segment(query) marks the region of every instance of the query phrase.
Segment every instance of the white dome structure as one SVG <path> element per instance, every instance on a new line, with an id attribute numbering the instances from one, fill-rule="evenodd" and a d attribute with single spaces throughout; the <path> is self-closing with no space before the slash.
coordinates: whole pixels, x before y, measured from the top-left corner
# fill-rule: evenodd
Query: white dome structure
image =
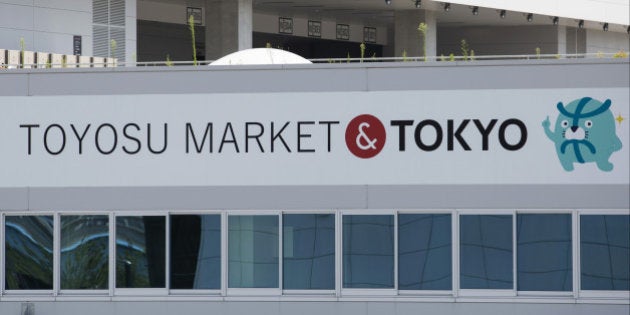
<path id="1" fill-rule="evenodd" d="M 221 58 L 209 64 L 210 66 L 215 65 L 256 65 L 279 64 L 308 64 L 313 63 L 308 60 L 296 54 L 283 50 L 271 48 L 254 48 L 252 49 L 247 49 L 232 53 Z"/>

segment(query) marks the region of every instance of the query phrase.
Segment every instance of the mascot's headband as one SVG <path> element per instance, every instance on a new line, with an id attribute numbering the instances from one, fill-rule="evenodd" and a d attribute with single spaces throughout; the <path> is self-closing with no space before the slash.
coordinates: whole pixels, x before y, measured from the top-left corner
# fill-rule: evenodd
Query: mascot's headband
<path id="1" fill-rule="evenodd" d="M 561 101 L 557 105 L 558 110 L 564 115 L 568 117 L 573 118 L 572 126 L 578 126 L 578 120 L 582 118 L 592 117 L 602 113 L 609 109 L 611 105 L 610 99 L 608 99 L 599 106 L 599 107 L 592 111 L 587 113 L 581 113 L 587 103 L 593 99 L 589 97 L 583 97 L 580 101 L 575 111 L 575 113 L 571 113 L 566 110 Z"/>

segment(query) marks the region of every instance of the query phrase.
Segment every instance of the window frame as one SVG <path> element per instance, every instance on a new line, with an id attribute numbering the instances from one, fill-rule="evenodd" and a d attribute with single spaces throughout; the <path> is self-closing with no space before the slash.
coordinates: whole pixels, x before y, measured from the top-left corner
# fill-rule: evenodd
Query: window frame
<path id="1" fill-rule="evenodd" d="M 609 298 L 627 299 L 630 295 L 630 290 L 582 290 L 581 281 L 581 219 L 582 215 L 626 215 L 630 216 L 630 209 L 606 209 L 604 210 L 577 210 L 576 215 L 578 218 L 576 223 L 577 241 L 576 250 L 580 259 L 577 263 L 577 279 L 574 286 L 578 288 L 577 291 L 576 298 L 583 298 L 594 299 Z"/>
<path id="2" fill-rule="evenodd" d="M 340 248 L 338 257 L 340 269 L 338 271 L 340 275 L 338 284 L 339 286 L 340 296 L 397 296 L 398 294 L 398 215 L 398 211 L 393 209 L 389 210 L 359 209 L 354 209 L 352 210 L 341 210 L 339 214 L 340 218 L 339 228 L 336 232 L 339 237 L 338 243 Z M 343 217 L 347 215 L 375 216 L 382 215 L 388 215 L 393 216 L 393 221 L 394 229 L 393 233 L 394 241 L 393 255 L 394 260 L 393 265 L 394 268 L 393 273 L 393 288 L 378 289 L 368 288 L 343 288 L 343 255 Z"/>
<path id="3" fill-rule="evenodd" d="M 170 282 L 168 277 L 170 249 L 170 241 L 168 237 L 170 230 L 170 223 L 168 219 L 168 212 L 162 211 L 114 211 L 112 214 L 114 218 L 113 224 L 109 224 L 113 227 L 113 236 L 110 240 L 110 253 L 114 254 L 110 258 L 110 266 L 113 266 L 110 272 L 110 281 L 113 283 L 111 295 L 114 296 L 164 296 L 168 295 L 168 289 Z M 116 287 L 116 278 L 117 272 L 116 268 L 117 256 L 117 247 L 116 243 L 117 239 L 117 217 L 133 217 L 135 216 L 144 217 L 163 217 L 165 220 L 165 275 L 165 288 L 120 288 Z"/>

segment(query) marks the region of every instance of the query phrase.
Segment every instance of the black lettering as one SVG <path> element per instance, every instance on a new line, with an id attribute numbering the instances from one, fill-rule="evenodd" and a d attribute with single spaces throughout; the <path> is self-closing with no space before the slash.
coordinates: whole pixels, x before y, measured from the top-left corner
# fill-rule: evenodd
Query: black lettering
<path id="1" fill-rule="evenodd" d="M 141 149 L 141 143 L 139 139 L 129 134 L 127 130 L 129 127 L 133 127 L 138 131 L 140 131 L 140 126 L 134 123 L 130 123 L 126 125 L 125 125 L 123 129 L 123 133 L 124 137 L 136 143 L 136 149 L 134 150 L 129 150 L 126 145 L 123 145 L 123 151 L 128 154 L 133 155 L 139 153 Z"/>
<path id="2" fill-rule="evenodd" d="M 115 151 L 115 150 L 117 146 L 117 134 L 116 130 L 113 125 L 107 123 L 99 126 L 96 131 L 95 136 L 95 142 L 97 149 L 101 154 L 108 155 Z M 111 129 L 113 136 L 114 141 L 112 146 L 110 150 L 103 150 L 101 147 L 99 139 L 100 139 L 100 134 L 101 130 L 106 127 L 110 129 Z"/>
<path id="3" fill-rule="evenodd" d="M 285 140 L 282 136 L 282 133 L 290 123 L 291 122 L 286 122 L 283 126 L 278 132 L 276 135 L 274 132 L 274 124 L 275 123 L 271 122 L 271 151 L 273 154 L 274 150 L 274 144 L 276 139 L 280 139 L 280 140 L 288 152 L 290 153 L 291 151 Z"/>
<path id="4" fill-rule="evenodd" d="M 164 123 L 164 135 L 163 146 L 161 150 L 154 150 L 151 145 L 152 134 L 151 131 L 151 125 L 149 122 L 147 125 L 147 142 L 148 140 L 147 146 L 149 151 L 154 154 L 162 154 L 167 149 L 168 139 L 168 134 L 167 127 L 168 127 L 167 123 Z"/>
<path id="5" fill-rule="evenodd" d="M 496 124 L 497 123 L 497 119 L 492 119 L 488 125 L 487 127 L 484 127 L 482 123 L 477 119 L 476 120 L 475 118 L 474 123 L 481 134 L 482 136 L 482 150 L 486 152 L 489 148 L 489 136 L 491 131 Z"/>
<path id="6" fill-rule="evenodd" d="M 201 153 L 205 144 L 207 137 L 209 143 L 208 148 L 209 146 L 209 153 L 212 153 L 213 147 L 212 137 L 213 131 L 213 124 L 208 122 L 205 131 L 203 137 L 201 141 L 201 145 L 198 145 L 191 123 L 186 123 L 186 153 L 189 153 L 189 140 L 192 136 L 193 143 L 197 152 L 197 153 Z"/>
<path id="7" fill-rule="evenodd" d="M 227 123 L 224 132 L 219 149 L 219 153 L 221 153 L 223 148 L 224 143 L 233 143 L 236 151 L 236 153 L 240 153 L 236 139 L 236 138 L 233 131 L 231 123 Z M 231 140 L 227 140 L 227 135 L 228 131 L 230 132 L 231 136 Z"/>
<path id="8" fill-rule="evenodd" d="M 88 131 L 91 126 L 91 124 L 88 124 L 82 134 L 83 135 L 79 135 L 78 131 L 75 128 L 74 124 L 71 124 L 71 127 L 73 131 L 79 142 L 79 155 L 83 154 L 82 153 L 82 142 L 86 135 Z"/>
<path id="9" fill-rule="evenodd" d="M 454 140 L 455 138 L 465 151 L 470 151 L 471 149 L 465 140 L 461 135 L 462 131 L 463 132 L 470 120 L 465 118 L 454 133 L 454 120 L 447 120 L 447 131 L 448 135 L 447 140 L 447 151 L 453 151 L 454 147 Z"/>
<path id="10" fill-rule="evenodd" d="M 521 120 L 515 119 L 508 119 L 501 124 L 499 131 L 499 141 L 502 147 L 509 151 L 513 151 L 521 149 L 525 144 L 527 140 L 528 135 L 526 126 Z M 507 142 L 506 137 L 506 133 L 505 135 L 506 130 L 510 125 L 514 125 L 520 129 L 520 138 L 518 142 L 513 145 Z"/>
<path id="11" fill-rule="evenodd" d="M 405 137 L 405 130 L 406 126 L 409 126 L 413 125 L 413 120 L 392 120 L 390 123 L 391 126 L 398 126 L 399 128 L 399 151 L 403 152 L 405 149 L 406 144 Z"/>
<path id="12" fill-rule="evenodd" d="M 245 142 L 246 148 L 245 152 L 249 152 L 249 139 L 255 139 L 260 149 L 260 151 L 264 153 L 264 150 L 259 138 L 263 135 L 264 131 L 264 127 L 261 123 L 255 122 L 246 122 L 245 125 L 245 135 L 246 133 Z M 259 128 L 259 133 L 252 135 L 250 135 L 250 126 L 258 126 Z"/>
<path id="13" fill-rule="evenodd" d="M 27 153 L 28 151 L 28 155 L 31 155 L 31 129 L 33 128 L 37 128 L 41 127 L 37 124 L 25 124 L 23 125 L 19 125 L 20 128 L 27 128 L 27 132 L 28 148 Z"/>
<path id="14" fill-rule="evenodd" d="M 434 120 L 422 120 L 416 127 L 414 137 L 415 135 L 415 141 L 417 145 L 421 150 L 428 151 L 432 151 L 437 149 L 441 144 L 443 136 L 443 132 L 438 122 Z M 421 136 L 422 129 L 426 126 L 431 126 L 435 129 L 436 133 L 436 138 L 433 144 L 429 145 L 423 143 Z"/>
<path id="15" fill-rule="evenodd" d="M 60 125 L 56 124 L 52 124 L 46 128 L 44 135 L 44 145 L 47 152 L 52 155 L 56 155 L 60 154 L 64 150 L 66 143 L 66 135 L 64 129 Z M 49 148 L 48 141 L 48 133 L 53 127 L 58 128 L 61 132 L 62 137 L 62 141 L 61 146 L 58 151 L 53 151 Z"/>
<path id="16" fill-rule="evenodd" d="M 297 148 L 298 146 L 298 152 L 309 152 L 311 153 L 315 152 L 315 149 L 302 149 L 301 143 L 301 139 L 304 138 L 311 138 L 312 134 L 303 134 L 301 129 L 302 125 L 313 125 L 316 123 L 313 121 L 300 121 L 296 124 L 298 125 L 297 132 L 298 139 L 298 143 Z"/>
<path id="17" fill-rule="evenodd" d="M 327 125 L 327 151 L 330 152 L 331 152 L 331 125 L 335 124 L 336 125 L 340 123 L 339 121 L 319 121 L 320 126 L 321 125 L 323 124 Z"/>

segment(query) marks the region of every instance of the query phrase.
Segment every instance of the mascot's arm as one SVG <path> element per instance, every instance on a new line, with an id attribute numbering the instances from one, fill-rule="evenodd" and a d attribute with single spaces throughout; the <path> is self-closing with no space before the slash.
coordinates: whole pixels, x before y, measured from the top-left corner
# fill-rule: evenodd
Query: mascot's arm
<path id="1" fill-rule="evenodd" d="M 545 133 L 550 140 L 555 141 L 555 135 L 550 129 L 550 123 L 548 115 L 547 117 L 542 123 Z"/>

